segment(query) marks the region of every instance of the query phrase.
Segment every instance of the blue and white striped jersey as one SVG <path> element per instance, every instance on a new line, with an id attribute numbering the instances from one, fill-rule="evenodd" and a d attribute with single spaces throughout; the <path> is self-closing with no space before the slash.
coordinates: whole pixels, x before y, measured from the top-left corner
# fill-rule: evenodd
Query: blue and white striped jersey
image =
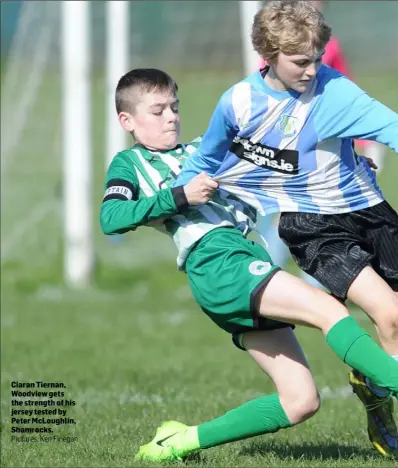
<path id="1" fill-rule="evenodd" d="M 357 156 L 353 149 L 353 138 L 379 141 L 398 152 L 398 114 L 372 98 L 347 78 L 331 68 L 322 64 L 316 77 L 306 92 L 301 94 L 294 91 L 276 91 L 266 84 L 261 73 L 257 71 L 225 92 L 218 103 L 200 147 L 187 162 L 175 185 L 183 185 L 200 172 L 205 171 L 220 182 L 220 187 L 238 196 L 263 214 L 281 211 L 297 211 L 328 214 L 354 211 L 378 204 L 384 199 L 365 158 Z"/>

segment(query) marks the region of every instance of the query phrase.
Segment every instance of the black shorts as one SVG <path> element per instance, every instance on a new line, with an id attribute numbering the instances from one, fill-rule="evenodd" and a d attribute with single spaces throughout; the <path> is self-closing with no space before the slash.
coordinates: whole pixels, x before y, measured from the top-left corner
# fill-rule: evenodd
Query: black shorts
<path id="1" fill-rule="evenodd" d="M 348 213 L 332 215 L 290 212 L 281 214 L 279 225 L 279 236 L 287 245 L 294 259 L 301 269 L 312 276 L 330 290 L 331 294 L 341 300 L 346 300 L 348 290 L 352 283 L 365 266 L 370 266 L 390 285 L 393 290 L 398 291 L 398 216 L 394 209 L 385 201 L 372 207 Z"/>

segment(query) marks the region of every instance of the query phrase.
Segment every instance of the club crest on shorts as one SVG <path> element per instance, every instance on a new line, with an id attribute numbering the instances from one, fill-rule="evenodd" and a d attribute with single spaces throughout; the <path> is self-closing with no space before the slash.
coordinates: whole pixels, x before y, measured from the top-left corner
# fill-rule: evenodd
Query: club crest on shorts
<path id="1" fill-rule="evenodd" d="M 297 132 L 297 121 L 298 121 L 297 117 L 292 116 L 284 114 L 282 114 L 277 124 L 277 129 L 280 134 L 285 137 L 290 137 L 294 136 Z"/>
<path id="2" fill-rule="evenodd" d="M 272 266 L 269 262 L 259 261 L 253 261 L 249 266 L 249 272 L 254 275 L 263 275 L 271 270 Z"/>

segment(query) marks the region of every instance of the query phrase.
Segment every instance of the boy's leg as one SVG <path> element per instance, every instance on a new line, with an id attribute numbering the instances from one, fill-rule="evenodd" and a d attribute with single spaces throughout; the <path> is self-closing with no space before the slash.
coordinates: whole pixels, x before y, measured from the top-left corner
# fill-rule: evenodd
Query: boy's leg
<path id="1" fill-rule="evenodd" d="M 161 461 L 181 458 L 198 449 L 207 448 L 242 439 L 262 434 L 275 432 L 282 428 L 286 428 L 303 421 L 315 413 L 319 407 L 319 397 L 310 371 L 302 351 L 290 327 L 267 331 L 256 331 L 248 332 L 243 335 L 243 344 L 249 353 L 264 372 L 269 375 L 276 385 L 278 393 L 254 399 L 234 409 L 215 419 L 197 426 L 178 426 L 178 422 L 171 422 L 160 428 L 154 440 L 148 444 L 141 447 L 137 457 L 142 460 Z M 295 386 L 290 385 L 294 378 Z"/>
<path id="2" fill-rule="evenodd" d="M 300 273 L 300 277 L 312 286 L 316 287 L 322 290 L 325 290 L 324 286 L 315 279 L 315 278 L 301 270 Z"/>
<path id="3" fill-rule="evenodd" d="M 370 267 L 365 267 L 353 282 L 348 292 L 348 298 L 364 310 L 374 323 L 382 346 L 398 362 L 398 294 Z M 350 375 L 350 383 L 367 410 L 368 430 L 370 440 L 379 452 L 386 456 L 393 451 L 398 453 L 398 431 L 393 416 L 394 403 L 384 388 L 380 387 L 356 371 L 352 371 Z"/>
<path id="4" fill-rule="evenodd" d="M 255 331 L 242 334 L 242 344 L 249 354 L 266 374 L 271 378 L 275 385 L 281 405 L 287 417 L 292 424 L 297 424 L 309 418 L 319 409 L 320 403 L 319 395 L 310 369 L 301 347 L 291 327 L 268 331 Z"/>
<path id="5" fill-rule="evenodd" d="M 326 341 L 341 359 L 373 380 L 377 384 L 398 394 L 398 363 L 375 343 L 364 330 L 359 327 L 353 318 L 349 317 L 347 309 L 339 302 L 329 295 L 309 285 L 304 281 L 280 270 L 274 275 L 266 286 L 258 292 L 254 304 L 255 309 L 260 316 L 292 323 L 308 324 L 321 330 L 326 337 Z"/>
<path id="6" fill-rule="evenodd" d="M 398 215 L 385 201 L 370 208 L 339 215 L 329 215 L 294 213 L 286 213 L 281 216 L 280 231 L 298 265 L 311 274 L 328 288 L 335 297 L 342 301 L 347 298 L 364 309 L 376 325 L 382 346 L 391 355 L 398 355 L 398 302 L 393 290 L 398 290 Z"/>
<path id="7" fill-rule="evenodd" d="M 266 433 L 274 432 L 306 420 L 318 410 L 320 402 L 314 381 L 305 358 L 291 328 L 286 328 L 269 331 L 254 331 L 243 334 L 243 345 L 263 371 L 268 374 L 275 384 L 277 393 L 252 400 L 216 419 L 198 426 L 199 443 L 201 448 L 206 448 Z M 293 387 L 291 381 L 295 382 Z"/>
<path id="8" fill-rule="evenodd" d="M 396 212 L 386 201 L 364 211 L 356 219 L 357 213 L 351 214 L 358 225 L 364 225 L 364 230 L 368 244 L 372 246 L 374 256 L 371 263 L 372 267 L 367 266 L 360 271 L 350 284 L 348 290 L 348 298 L 362 308 L 374 323 L 382 346 L 392 357 L 398 361 L 398 293 L 398 229 L 398 216 Z M 394 447 L 394 452 L 398 454 L 398 432 L 393 416 L 393 400 L 386 395 L 385 389 L 379 387 L 373 382 L 357 372 L 353 371 L 350 375 L 350 384 L 367 409 L 368 425 L 368 431 L 373 445 L 382 453 L 387 454 L 390 447 Z M 390 435 L 394 435 L 394 440 L 390 440 Z"/>
<path id="9" fill-rule="evenodd" d="M 363 227 L 367 244 L 371 246 L 374 253 L 372 261 L 354 276 L 349 284 L 347 295 L 349 299 L 361 307 L 375 323 L 382 347 L 391 355 L 398 355 L 398 300 L 396 292 L 398 288 L 398 213 L 385 201 L 373 207 L 363 211 L 358 216 L 355 212 L 351 214 L 352 219 L 359 225 Z"/>
<path id="10" fill-rule="evenodd" d="M 346 363 L 359 370 L 350 374 L 350 383 L 357 394 L 367 409 L 369 438 L 376 449 L 384 456 L 398 456 L 398 435 L 393 416 L 393 403 L 388 390 L 392 390 L 397 396 L 398 374 L 398 361 L 392 358 L 375 344 L 364 331 L 360 329 L 351 317 L 341 318 L 343 305 L 330 296 L 307 285 L 299 285 L 300 279 L 291 276 L 284 272 L 277 272 L 264 291 L 259 297 L 257 306 L 260 314 L 274 319 L 294 322 L 307 321 L 312 325 L 322 330 L 329 345 Z M 379 385 L 373 386 L 374 390 L 369 392 L 372 386 L 371 381 L 365 381 L 365 375 Z M 314 291 L 309 295 L 308 287 Z M 385 392 L 378 397 L 378 391 Z M 369 286 L 368 291 L 374 291 Z"/>
<path id="11" fill-rule="evenodd" d="M 398 294 L 392 290 L 390 286 L 374 271 L 374 269 L 368 266 L 361 271 L 351 285 L 348 291 L 348 299 L 364 310 L 374 323 L 380 340 L 381 345 L 385 351 L 392 355 L 398 355 Z"/>
<path id="12" fill-rule="evenodd" d="M 397 320 L 395 301 L 392 291 L 381 278 L 385 278 L 392 289 L 398 289 L 398 216 L 385 201 L 373 207 L 356 212 L 339 215 L 312 215 L 299 213 L 282 215 L 280 229 L 285 241 L 289 243 L 289 247 L 294 258 L 301 268 L 310 272 L 329 289 L 334 296 L 344 302 L 348 294 L 350 300 L 363 308 L 374 321 L 384 349 L 395 357 Z M 389 393 L 382 389 L 356 372 L 351 372 L 350 383 L 367 408 L 378 408 L 371 413 L 374 420 L 380 421 L 379 437 L 386 433 L 385 427 L 389 427 L 390 434 L 397 438 L 397 431 L 394 424 L 391 400 L 381 401 L 377 398 Z M 370 433 L 375 434 L 373 429 L 368 428 Z M 362 396 L 367 395 L 366 402 Z"/>

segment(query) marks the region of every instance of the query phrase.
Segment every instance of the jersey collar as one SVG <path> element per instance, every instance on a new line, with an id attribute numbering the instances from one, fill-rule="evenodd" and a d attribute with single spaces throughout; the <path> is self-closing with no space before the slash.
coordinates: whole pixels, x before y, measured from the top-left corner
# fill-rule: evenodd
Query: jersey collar
<path id="1" fill-rule="evenodd" d="M 136 143 L 133 148 L 138 148 L 143 149 L 151 153 L 168 153 L 171 151 L 175 151 L 181 148 L 182 150 L 184 149 L 184 145 L 180 144 L 176 145 L 174 148 L 166 150 L 155 150 L 148 148 L 143 145 L 139 143 Z"/>
<path id="2" fill-rule="evenodd" d="M 254 77 L 257 85 L 268 95 L 270 95 L 276 99 L 280 100 L 292 98 L 298 98 L 301 94 L 294 90 L 279 91 L 274 89 L 267 85 L 264 79 L 269 70 L 269 66 L 268 65 L 254 73 Z"/>

